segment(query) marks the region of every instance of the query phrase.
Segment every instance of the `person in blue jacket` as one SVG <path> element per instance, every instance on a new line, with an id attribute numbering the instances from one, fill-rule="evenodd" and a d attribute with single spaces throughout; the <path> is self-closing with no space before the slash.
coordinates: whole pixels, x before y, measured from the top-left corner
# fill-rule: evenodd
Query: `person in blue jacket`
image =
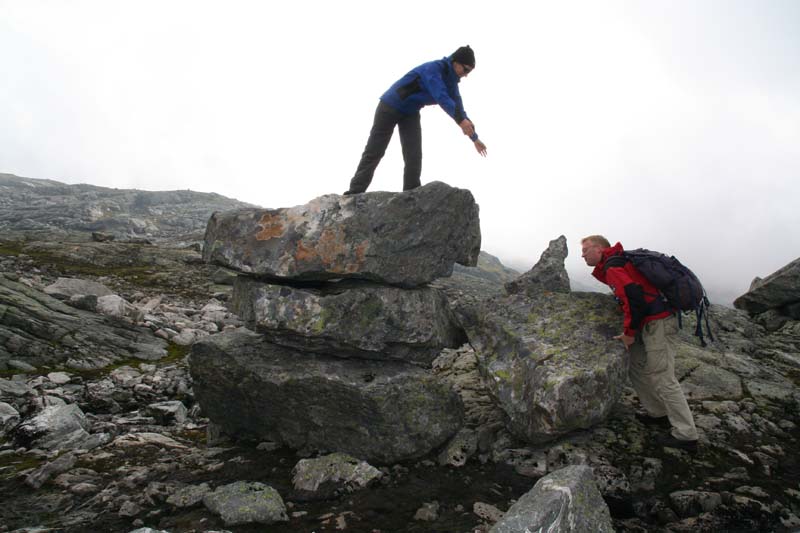
<path id="1" fill-rule="evenodd" d="M 420 186 L 421 164 L 422 159 L 420 113 L 421 108 L 427 105 L 437 104 L 454 119 L 464 134 L 470 138 L 479 154 L 485 157 L 487 153 L 486 145 L 479 139 L 473 124 L 465 112 L 458 87 L 461 78 L 468 76 L 475 67 L 474 51 L 468 46 L 461 46 L 449 57 L 425 63 L 413 69 L 391 86 L 380 98 L 368 140 L 355 174 L 345 195 L 361 193 L 367 189 L 372 180 L 376 168 L 384 154 L 396 126 L 398 127 L 405 167 L 403 190 L 410 190 Z"/>

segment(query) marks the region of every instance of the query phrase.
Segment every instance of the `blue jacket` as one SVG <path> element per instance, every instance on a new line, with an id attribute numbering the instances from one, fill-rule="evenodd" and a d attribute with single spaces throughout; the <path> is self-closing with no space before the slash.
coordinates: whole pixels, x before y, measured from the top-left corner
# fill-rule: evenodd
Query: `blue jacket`
<path id="1" fill-rule="evenodd" d="M 409 115 L 419 112 L 422 107 L 429 105 L 437 104 L 458 123 L 468 117 L 465 112 L 458 87 L 459 79 L 453 68 L 451 58 L 446 58 L 425 63 L 416 67 L 396 82 L 381 96 L 380 100 L 402 114 Z M 475 133 L 472 137 L 473 142 L 479 137 Z"/>

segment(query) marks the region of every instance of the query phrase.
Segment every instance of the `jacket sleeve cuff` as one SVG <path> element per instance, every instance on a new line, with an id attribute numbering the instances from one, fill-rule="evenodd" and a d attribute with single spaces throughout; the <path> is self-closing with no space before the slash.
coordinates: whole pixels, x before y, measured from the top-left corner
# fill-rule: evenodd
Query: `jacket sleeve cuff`
<path id="1" fill-rule="evenodd" d="M 624 335 L 632 337 L 635 337 L 638 331 L 630 328 L 624 328 Z"/>

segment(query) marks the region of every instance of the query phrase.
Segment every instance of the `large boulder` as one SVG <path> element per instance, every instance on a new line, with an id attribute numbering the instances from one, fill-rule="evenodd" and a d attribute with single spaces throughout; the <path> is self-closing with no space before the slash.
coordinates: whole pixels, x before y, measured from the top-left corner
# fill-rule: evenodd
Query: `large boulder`
<path id="1" fill-rule="evenodd" d="M 476 266 L 480 245 L 478 207 L 470 191 L 451 187 L 441 182 L 433 182 L 419 188 L 401 193 L 375 192 L 351 196 L 325 195 L 300 206 L 276 209 L 245 209 L 215 213 L 208 222 L 203 253 L 204 260 L 248 274 L 293 280 L 325 280 L 341 278 L 361 278 L 407 287 L 416 287 L 452 273 L 454 261 L 466 266 Z"/>
<path id="2" fill-rule="evenodd" d="M 190 357 L 190 366 L 196 397 L 205 413 L 228 434 L 280 442 L 296 449 L 343 452 L 368 461 L 387 464 L 422 456 L 443 444 L 460 428 L 463 420 L 463 406 L 457 394 L 424 369 L 399 362 L 339 358 L 303 353 L 269 343 L 259 335 L 241 328 L 208 337 L 193 345 Z"/>
<path id="3" fill-rule="evenodd" d="M 619 332 L 622 317 L 611 295 L 595 293 L 557 293 L 549 292 L 530 297 L 521 294 L 487 300 L 465 319 L 468 337 L 478 356 L 480 370 L 491 392 L 508 417 L 508 428 L 519 437 L 533 443 L 543 443 L 577 429 L 584 429 L 604 420 L 621 393 L 626 379 L 627 357 L 621 343 L 611 338 Z"/>
<path id="4" fill-rule="evenodd" d="M 776 309 L 800 302 L 800 257 L 763 279 L 754 280 L 749 291 L 734 301 L 734 306 L 751 314 L 759 314 L 771 309 Z"/>
<path id="5" fill-rule="evenodd" d="M 428 367 L 443 348 L 460 346 L 465 340 L 464 334 L 450 309 L 445 294 L 434 288 L 403 289 L 384 286 L 350 286 L 345 282 L 318 289 L 305 289 L 266 284 L 240 275 L 235 284 L 232 301 L 232 309 L 250 329 L 256 330 L 272 342 L 301 350 L 343 357 L 403 360 Z"/>
<path id="6" fill-rule="evenodd" d="M 610 532 L 614 531 L 609 509 L 598 490 L 591 467 L 583 465 L 576 465 L 558 470 L 540 479 L 529 492 L 523 495 L 491 529 L 489 533 L 513 533 L 546 531 L 555 533 Z"/>
<path id="7" fill-rule="evenodd" d="M 527 272 L 523 274 L 516 279 L 505 284 L 506 291 L 510 294 L 524 293 L 529 295 L 544 291 L 552 291 L 566 293 L 570 292 L 570 284 L 568 275 L 564 265 L 564 261 L 568 254 L 567 241 L 563 235 L 558 238 L 550 241 L 548 248 L 543 252 L 538 262 Z"/>

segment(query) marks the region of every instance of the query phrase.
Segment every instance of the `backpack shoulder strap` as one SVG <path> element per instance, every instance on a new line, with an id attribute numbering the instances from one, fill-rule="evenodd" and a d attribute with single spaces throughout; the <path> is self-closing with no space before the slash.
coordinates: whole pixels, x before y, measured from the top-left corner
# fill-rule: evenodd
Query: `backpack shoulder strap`
<path id="1" fill-rule="evenodd" d="M 615 255 L 608 258 L 603 266 L 603 271 L 606 272 L 608 268 L 615 267 L 624 267 L 630 260 L 623 255 Z"/>

